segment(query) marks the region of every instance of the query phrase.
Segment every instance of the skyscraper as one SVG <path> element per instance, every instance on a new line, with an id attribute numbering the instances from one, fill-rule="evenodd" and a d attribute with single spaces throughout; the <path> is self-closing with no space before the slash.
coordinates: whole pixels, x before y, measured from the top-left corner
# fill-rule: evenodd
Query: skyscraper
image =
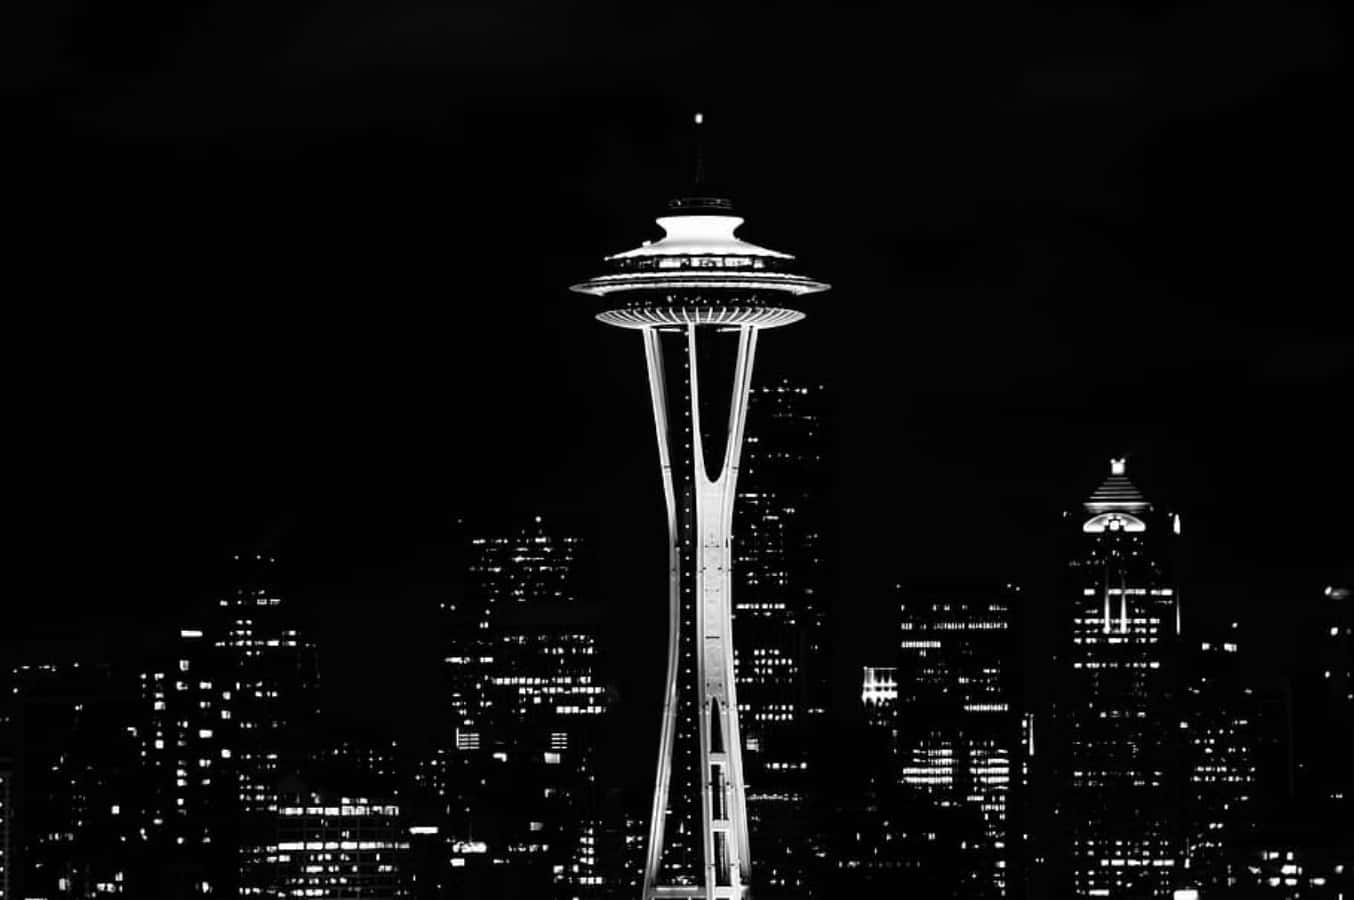
<path id="1" fill-rule="evenodd" d="M 893 745 L 902 800 L 909 808 L 930 810 L 917 819 L 934 817 L 936 829 L 950 828 L 947 839 L 928 850 L 927 864 L 956 872 L 947 889 L 963 897 L 1001 897 L 1010 896 L 1012 790 L 1016 782 L 1021 730 L 1017 697 L 1013 619 L 1020 592 L 1016 585 L 949 581 L 918 581 L 900 585 L 898 650 Z M 943 858 L 940 848 L 959 848 L 956 857 Z"/>
<path id="2" fill-rule="evenodd" d="M 816 774 L 810 747 L 827 705 L 828 670 L 826 630 L 828 589 L 825 532 L 831 522 L 826 435 L 829 412 L 824 385 L 784 378 L 750 389 L 746 443 L 733 525 L 735 652 L 738 710 L 742 732 L 751 841 L 759 861 L 758 896 L 804 895 L 813 860 L 813 818 L 804 814 Z"/>
<path id="3" fill-rule="evenodd" d="M 706 195 L 698 175 L 695 195 L 672 201 L 659 222 L 664 238 L 608 258 L 609 272 L 572 288 L 608 300 L 608 309 L 597 316 L 604 323 L 640 331 L 644 342 L 667 510 L 669 541 L 669 648 L 658 766 L 643 897 L 746 898 L 752 876 L 732 635 L 732 519 L 754 353 L 759 331 L 803 319 L 795 300 L 828 287 L 792 272 L 788 255 L 746 243 L 733 234 L 742 223 L 727 199 Z"/>
<path id="4" fill-rule="evenodd" d="M 452 812 L 446 841 L 464 847 L 483 847 L 483 854 L 463 855 L 457 876 L 462 883 L 478 878 L 506 894 L 584 896 L 595 887 L 594 749 L 597 725 L 606 708 L 605 689 L 598 678 L 598 608 L 585 576 L 584 541 L 537 517 L 508 533 L 476 535 L 470 539 L 466 595 L 443 604 L 447 629 L 447 664 L 455 732 L 448 786 L 459 793 L 448 800 Z"/>
<path id="5" fill-rule="evenodd" d="M 142 763 L 149 780 L 141 829 L 152 853 L 173 863 L 162 866 L 171 882 L 162 889 L 170 893 L 236 893 L 255 897 L 271 887 L 264 856 L 276 823 L 279 779 L 306 767 L 309 733 L 318 711 L 318 652 L 281 599 L 275 558 L 262 554 L 241 554 L 226 562 L 226 586 L 215 598 L 212 606 L 195 614 L 146 660 L 139 677 L 145 724 L 139 736 Z"/>
<path id="6" fill-rule="evenodd" d="M 1061 792 L 1055 810 L 1056 844 L 1069 853 L 1065 875 L 1070 882 L 1067 889 L 1074 896 L 1169 896 L 1182 862 L 1180 855 L 1180 728 L 1175 692 L 1180 607 L 1172 571 L 1173 543 L 1180 531 L 1180 518 L 1155 508 L 1127 477 L 1125 459 L 1113 459 L 1108 476 L 1074 515 L 1068 514 L 1070 550 L 1062 588 L 1067 619 L 1057 714 L 1063 741 Z"/>
<path id="7" fill-rule="evenodd" d="M 1258 754 L 1261 744 L 1260 702 L 1253 689 L 1243 683 L 1237 622 L 1231 622 L 1224 630 L 1190 640 L 1182 698 L 1180 728 L 1184 746 L 1187 809 L 1183 853 L 1190 885 L 1201 890 L 1205 896 L 1227 888 L 1238 864 L 1237 847 L 1245 840 L 1256 823 L 1255 795 L 1258 785 Z"/>
<path id="8" fill-rule="evenodd" d="M 176 873 L 174 890 L 192 894 L 233 893 L 238 889 L 239 860 L 238 731 L 238 721 L 231 716 L 238 693 L 229 660 L 203 628 L 185 628 L 149 658 L 140 676 L 140 693 L 146 722 L 140 733 L 140 756 L 147 783 L 145 809 L 138 829 L 148 851 Z"/>
<path id="9" fill-rule="evenodd" d="M 234 680 L 232 710 L 238 737 L 236 756 L 240 802 L 244 811 L 276 811 L 277 803 L 274 788 L 279 777 L 302 762 L 306 753 L 304 729 L 318 714 L 319 665 L 316 645 L 301 630 L 280 596 L 276 558 L 263 554 L 240 554 L 233 559 L 232 588 L 219 599 L 212 633 L 207 636 L 222 654 Z"/>

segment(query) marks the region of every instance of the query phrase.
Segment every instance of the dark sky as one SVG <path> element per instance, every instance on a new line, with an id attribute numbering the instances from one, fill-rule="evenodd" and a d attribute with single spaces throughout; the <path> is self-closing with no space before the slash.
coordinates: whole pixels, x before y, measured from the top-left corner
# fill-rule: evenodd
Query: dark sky
<path id="1" fill-rule="evenodd" d="M 594 323 L 595 302 L 563 288 L 596 273 L 598 258 L 657 235 L 649 221 L 687 181 L 690 113 L 707 113 L 710 167 L 749 219 L 742 236 L 799 255 L 806 271 L 834 284 L 803 324 L 768 335 L 759 372 L 823 379 L 841 396 L 842 640 L 850 666 L 887 649 L 881 590 L 905 574 L 956 572 L 1040 579 L 1057 513 L 1095 486 L 1110 454 L 1127 454 L 1142 486 L 1185 513 L 1203 605 L 1291 611 L 1351 562 L 1349 405 L 1354 339 L 1350 310 L 1346 39 L 1332 5 L 1067 5 L 841 4 L 807 13 L 769 4 L 358 3 L 351 0 L 101 3 L 52 0 L 7 6 L 0 39 L 7 150 L 9 433 L 19 559 L 37 603 L 20 605 L 9 639 L 51 632 L 96 615 L 134 632 L 187 608 L 223 549 L 262 543 L 302 563 L 308 604 L 323 611 L 335 658 L 374 642 L 384 663 L 334 676 L 358 714 L 380 714 L 387 687 L 434 678 L 426 611 L 460 576 L 447 547 L 455 522 L 558 509 L 598 535 L 616 633 L 645 632 L 662 589 L 661 510 L 639 339 Z"/>

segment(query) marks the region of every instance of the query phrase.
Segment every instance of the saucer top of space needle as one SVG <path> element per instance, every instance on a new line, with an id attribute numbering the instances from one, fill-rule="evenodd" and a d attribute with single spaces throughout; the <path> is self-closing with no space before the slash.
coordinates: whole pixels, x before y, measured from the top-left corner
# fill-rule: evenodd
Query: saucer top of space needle
<path id="1" fill-rule="evenodd" d="M 571 287 L 572 291 L 610 299 L 613 307 L 597 315 L 602 322 L 629 328 L 692 324 L 778 326 L 802 319 L 805 313 L 795 308 L 794 298 L 828 290 L 830 286 L 791 271 L 794 256 L 742 240 L 735 233 L 745 220 L 734 213 L 732 202 L 703 189 L 702 166 L 698 153 L 696 185 L 690 195 L 670 201 L 664 214 L 655 220 L 664 233 L 662 238 L 605 258 L 607 272 Z"/>

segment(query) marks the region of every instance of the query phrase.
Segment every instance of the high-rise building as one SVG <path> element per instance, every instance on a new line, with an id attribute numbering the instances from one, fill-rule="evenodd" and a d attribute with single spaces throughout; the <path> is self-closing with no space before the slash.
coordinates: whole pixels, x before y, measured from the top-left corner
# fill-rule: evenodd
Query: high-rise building
<path id="1" fill-rule="evenodd" d="M 783 378 L 749 390 L 746 440 L 733 525 L 735 665 L 751 842 L 759 864 L 758 896 L 805 896 L 813 860 L 813 819 L 803 813 L 816 774 L 810 748 L 828 703 L 828 663 L 826 658 L 827 586 L 825 530 L 830 521 L 826 431 L 829 412 L 824 385 Z"/>
<path id="2" fill-rule="evenodd" d="M 467 891 L 473 883 L 486 893 L 592 897 L 597 891 L 594 748 L 598 739 L 597 725 L 606 708 L 605 688 L 598 677 L 598 606 L 590 595 L 582 538 L 559 531 L 539 517 L 507 534 L 473 536 L 469 543 L 469 582 L 465 597 L 444 604 L 454 743 L 445 782 L 452 792 L 444 840 L 461 860 L 453 877 Z"/>
<path id="3" fill-rule="evenodd" d="M 14 670 L 16 750 L 8 817 L 12 858 L 5 861 L 12 894 L 17 897 L 73 897 L 129 893 L 137 862 L 134 827 L 141 798 L 137 761 L 137 704 L 129 680 L 118 668 L 100 662 L 23 663 Z M 32 648 L 29 657 L 39 657 L 42 651 Z"/>
<path id="4" fill-rule="evenodd" d="M 666 236 L 608 258 L 609 271 L 572 289 L 607 300 L 608 309 L 597 316 L 603 323 L 638 330 L 643 338 L 656 426 L 669 532 L 669 646 L 659 757 L 643 892 L 645 900 L 656 897 L 745 898 L 753 881 L 732 631 L 733 550 L 731 532 L 754 352 L 760 331 L 802 319 L 797 299 L 828 287 L 792 272 L 790 256 L 744 242 L 733 234 L 742 223 L 727 199 L 711 196 L 698 179 L 694 195 L 673 201 L 658 222 Z"/>
<path id="5" fill-rule="evenodd" d="M 1074 515 L 1068 514 L 1070 550 L 1063 585 L 1066 642 L 1062 649 L 1057 714 L 1062 750 L 1053 844 L 1067 852 L 1064 893 L 1078 897 L 1169 896 L 1183 865 L 1180 837 L 1180 731 L 1176 687 L 1180 618 L 1179 596 L 1173 575 L 1173 544 L 1180 531 L 1180 518 L 1153 506 L 1127 477 L 1125 459 L 1113 459 L 1109 475 Z"/>
<path id="6" fill-rule="evenodd" d="M 319 667 L 316 646 L 299 628 L 293 613 L 284 603 L 279 590 L 276 558 L 263 554 L 241 554 L 233 559 L 232 588 L 218 600 L 214 626 L 208 636 L 230 667 L 233 694 L 231 711 L 236 725 L 235 767 L 238 773 L 239 801 L 244 812 L 274 811 L 278 803 L 273 791 L 279 778 L 301 765 L 307 751 L 306 727 L 313 722 L 319 711 Z"/>
<path id="7" fill-rule="evenodd" d="M 139 677 L 145 724 L 140 737 L 140 757 L 149 781 L 140 829 L 152 852 L 165 861 L 166 892 L 185 894 L 230 893 L 258 897 L 269 885 L 263 854 L 275 827 L 279 779 L 308 767 L 310 731 L 318 711 L 318 665 L 316 649 L 279 596 L 275 559 L 262 554 L 236 555 L 229 567 L 229 585 L 210 608 L 202 611 L 162 647 L 150 654 Z"/>
<path id="8" fill-rule="evenodd" d="M 575 609 L 583 600 L 578 586 L 581 538 L 560 534 L 542 525 L 542 517 L 536 516 L 532 524 L 505 535 L 469 537 L 468 584 L 464 597 L 453 598 L 442 603 L 447 653 L 444 662 L 449 684 L 454 748 L 459 751 L 479 750 L 488 739 L 484 733 L 492 722 L 512 726 L 503 716 L 495 717 L 490 695 L 495 687 L 525 696 L 534 685 L 511 681 L 512 675 L 493 655 L 503 637 L 503 623 L 520 615 L 520 610 Z"/>
<path id="9" fill-rule="evenodd" d="M 896 776 L 906 805 L 927 807 L 956 831 L 948 845 L 959 847 L 959 857 L 943 861 L 932 856 L 930 864 L 949 866 L 960 874 L 954 887 L 962 897 L 1010 897 L 1012 793 L 1018 779 L 1021 737 L 1014 616 L 1020 593 L 1016 585 L 947 581 L 917 582 L 899 585 L 899 633 L 892 743 L 896 762 Z"/>
<path id="10" fill-rule="evenodd" d="M 1226 628 L 1206 638 L 1196 637 L 1190 643 L 1182 696 L 1180 728 L 1184 746 L 1187 809 L 1182 854 L 1187 873 L 1181 878 L 1206 896 L 1233 886 L 1239 861 L 1237 849 L 1256 824 L 1255 794 L 1258 788 L 1257 754 L 1261 743 L 1260 702 L 1253 689 L 1245 684 L 1240 664 L 1239 623 L 1231 622 Z"/>
<path id="11" fill-rule="evenodd" d="M 173 871 L 173 890 L 188 894 L 230 893 L 238 889 L 239 815 L 237 749 L 238 722 L 232 715 L 238 691 L 227 659 L 202 628 L 184 628 L 167 645 L 151 655 L 140 675 L 140 692 L 145 724 L 139 736 L 141 765 L 146 777 L 145 807 L 137 830 L 148 851 Z"/>

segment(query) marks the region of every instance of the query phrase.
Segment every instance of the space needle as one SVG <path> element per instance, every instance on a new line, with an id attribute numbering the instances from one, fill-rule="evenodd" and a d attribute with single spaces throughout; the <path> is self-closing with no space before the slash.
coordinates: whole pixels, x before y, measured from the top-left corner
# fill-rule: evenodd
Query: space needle
<path id="1" fill-rule="evenodd" d="M 609 325 L 639 331 L 643 340 L 667 513 L 669 572 L 669 624 L 665 692 L 642 899 L 748 900 L 752 878 L 735 683 L 731 590 L 731 526 L 750 384 L 759 332 L 804 319 L 799 299 L 830 287 L 792 271 L 792 256 L 743 241 L 734 234 L 744 220 L 735 214 L 730 201 L 704 188 L 700 159 L 692 195 L 673 200 L 658 221 L 663 238 L 606 258 L 607 272 L 570 288 L 607 301 L 596 318 Z"/>

